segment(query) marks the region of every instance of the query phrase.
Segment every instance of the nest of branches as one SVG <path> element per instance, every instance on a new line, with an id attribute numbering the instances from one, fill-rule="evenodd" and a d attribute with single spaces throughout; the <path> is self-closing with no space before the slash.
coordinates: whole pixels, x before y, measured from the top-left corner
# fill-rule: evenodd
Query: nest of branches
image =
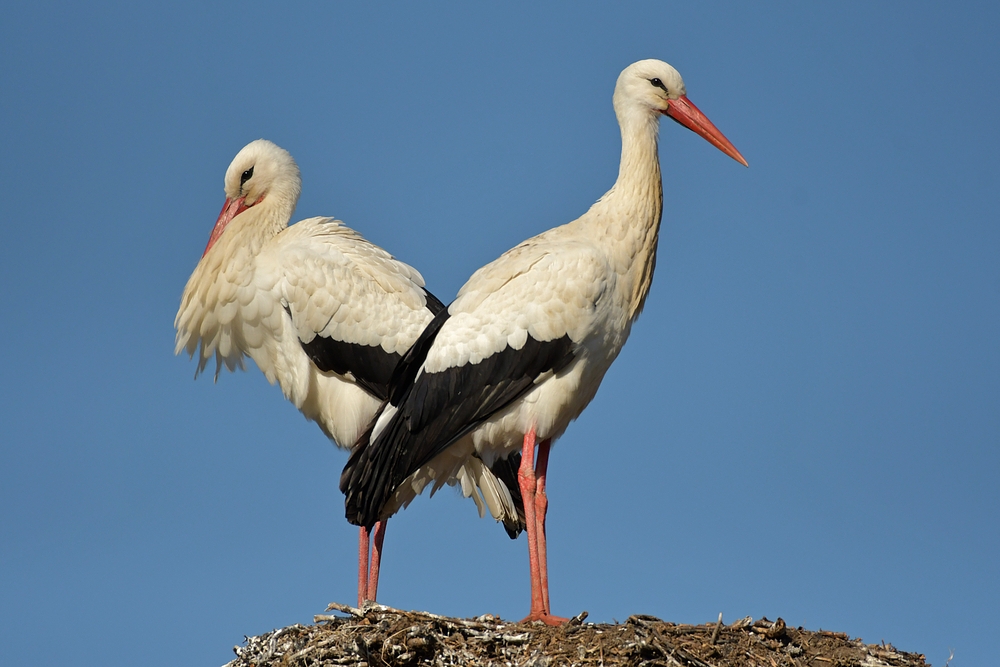
<path id="1" fill-rule="evenodd" d="M 455 619 L 418 611 L 403 611 L 371 603 L 360 609 L 333 603 L 327 611 L 336 610 L 344 615 L 316 615 L 314 626 L 295 625 L 246 639 L 245 646 L 234 647 L 237 657 L 225 667 L 297 667 L 331 665 L 360 665 L 375 667 L 434 665 L 555 667 L 561 665 L 657 667 L 819 667 L 926 667 L 925 656 L 897 650 L 889 644 L 868 645 L 843 633 L 788 628 L 780 617 L 775 621 L 747 618 L 725 626 L 720 621 L 703 625 L 674 624 L 646 615 L 631 616 L 622 624 L 587 624 L 586 611 L 561 627 L 506 622 L 489 615 L 471 619 Z"/>

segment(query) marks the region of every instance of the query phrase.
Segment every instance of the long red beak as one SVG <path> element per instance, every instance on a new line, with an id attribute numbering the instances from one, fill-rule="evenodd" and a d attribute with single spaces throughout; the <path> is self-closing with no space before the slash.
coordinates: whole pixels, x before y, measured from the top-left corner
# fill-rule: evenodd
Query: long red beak
<path id="1" fill-rule="evenodd" d="M 226 227 L 232 220 L 235 216 L 249 208 L 245 202 L 245 197 L 241 197 L 236 199 L 231 199 L 227 198 L 213 229 L 204 252 L 203 251 L 203 258 L 221 235 Z"/>
<path id="2" fill-rule="evenodd" d="M 733 145 L 695 105 L 684 95 L 675 100 L 671 100 L 665 114 L 674 120 L 703 137 L 723 152 L 742 164 L 748 166 L 747 162 L 740 153 Z"/>

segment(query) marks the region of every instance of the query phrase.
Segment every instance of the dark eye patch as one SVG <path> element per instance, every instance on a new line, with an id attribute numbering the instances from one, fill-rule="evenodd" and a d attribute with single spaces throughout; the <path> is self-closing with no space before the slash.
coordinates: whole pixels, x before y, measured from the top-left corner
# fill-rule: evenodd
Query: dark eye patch
<path id="1" fill-rule="evenodd" d="M 241 178 L 241 186 L 245 184 L 253 175 L 254 168 L 252 167 L 242 173 Z"/>
<path id="2" fill-rule="evenodd" d="M 650 79 L 650 83 L 655 87 L 661 88 L 664 92 L 669 94 L 668 90 L 661 80 L 662 79 L 656 78 L 652 78 L 654 79 Z"/>

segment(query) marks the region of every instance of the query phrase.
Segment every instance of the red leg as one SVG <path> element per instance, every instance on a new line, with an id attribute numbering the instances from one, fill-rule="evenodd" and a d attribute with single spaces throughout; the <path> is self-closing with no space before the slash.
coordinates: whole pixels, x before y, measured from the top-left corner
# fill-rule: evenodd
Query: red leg
<path id="1" fill-rule="evenodd" d="M 361 607 L 367 597 L 368 573 L 369 568 L 368 564 L 369 550 L 369 533 L 363 525 L 359 530 L 359 550 L 358 599 L 358 607 Z"/>
<path id="2" fill-rule="evenodd" d="M 565 623 L 567 619 L 551 615 L 548 600 L 548 588 L 544 525 L 547 502 L 545 494 L 545 477 L 550 441 L 546 440 L 539 445 L 538 468 L 536 472 L 534 461 L 535 431 L 533 427 L 525 436 L 522 449 L 522 459 L 518 474 L 518 478 L 524 504 L 529 551 L 529 563 L 531 574 L 531 611 L 523 622 L 539 620 L 550 626 Z"/>
<path id="3" fill-rule="evenodd" d="M 531 593 L 531 612 L 525 621 L 532 620 L 535 615 L 542 612 L 543 606 L 540 591 L 537 546 L 535 528 L 535 505 L 534 501 L 536 484 L 534 467 L 535 431 L 533 427 L 524 437 L 522 449 L 522 456 L 518 472 L 518 480 L 524 505 L 528 544 Z"/>
<path id="4" fill-rule="evenodd" d="M 367 587 L 368 599 L 374 603 L 376 599 L 381 559 L 387 520 L 377 522 L 373 529 L 373 546 Z"/>
<path id="5" fill-rule="evenodd" d="M 548 501 L 545 488 L 546 484 L 546 475 L 551 439 L 547 439 L 539 444 L 537 460 L 535 468 L 536 482 L 535 505 L 536 530 L 537 534 L 536 538 L 539 564 L 539 578 L 545 612 L 549 616 L 545 623 L 552 624 L 568 623 L 568 619 L 551 615 L 551 609 L 549 601 L 549 591 L 547 567 L 547 539 L 545 527 Z"/>
<path id="6" fill-rule="evenodd" d="M 536 548 L 538 553 L 539 581 L 541 588 L 543 605 L 546 613 L 551 613 L 548 594 L 547 557 L 545 525 L 547 510 L 547 498 L 545 490 L 546 473 L 551 440 L 547 439 L 539 444 L 535 472 L 536 481 L 535 498 Z"/>

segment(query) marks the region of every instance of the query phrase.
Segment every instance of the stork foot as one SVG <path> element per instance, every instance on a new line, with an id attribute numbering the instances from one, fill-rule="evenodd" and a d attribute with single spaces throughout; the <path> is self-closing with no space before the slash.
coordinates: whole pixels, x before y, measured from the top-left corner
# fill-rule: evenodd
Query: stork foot
<path id="1" fill-rule="evenodd" d="M 521 623 L 531 623 L 535 621 L 542 621 L 545 625 L 552 626 L 559 626 L 568 623 L 570 619 L 556 616 L 543 612 L 531 612 L 526 618 L 522 619 Z"/>

